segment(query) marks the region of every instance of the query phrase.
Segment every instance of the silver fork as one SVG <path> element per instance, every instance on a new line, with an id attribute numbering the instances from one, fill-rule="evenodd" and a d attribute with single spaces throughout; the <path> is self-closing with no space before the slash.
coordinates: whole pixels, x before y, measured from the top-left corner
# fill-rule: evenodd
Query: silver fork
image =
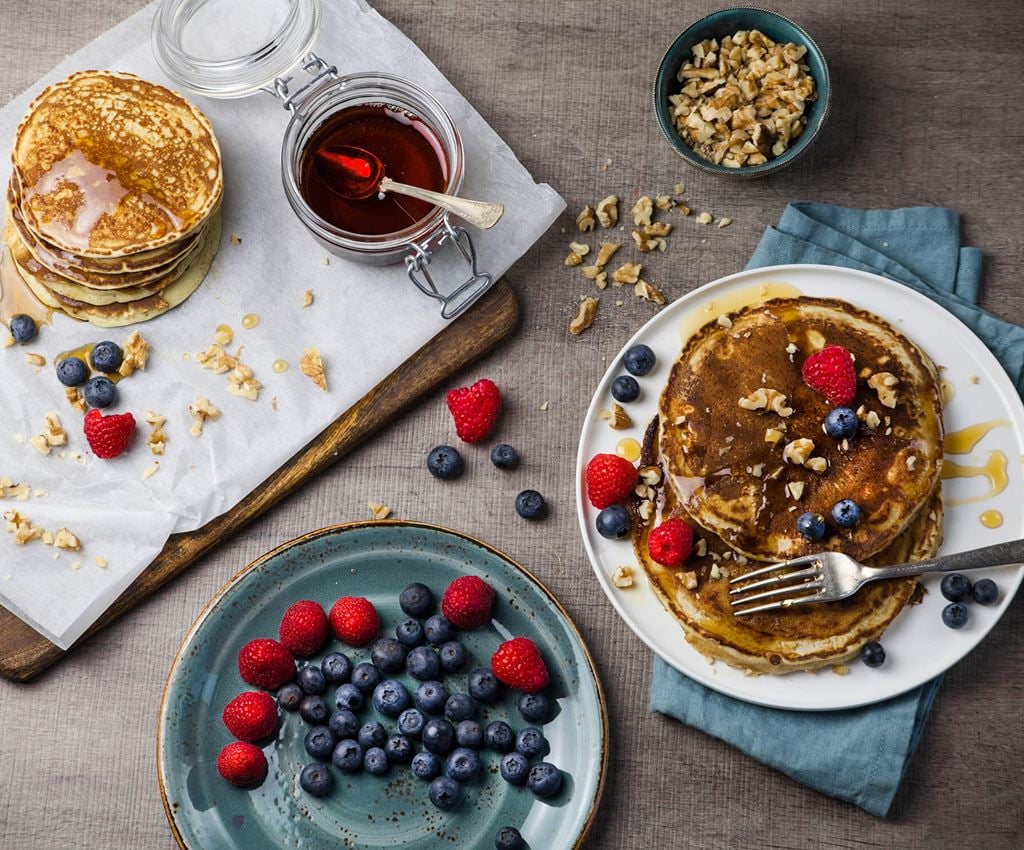
<path id="1" fill-rule="evenodd" d="M 1015 540 L 986 547 L 920 561 L 884 567 L 867 566 L 840 552 L 823 552 L 769 565 L 730 579 L 730 596 L 734 615 L 739 616 L 811 603 L 839 601 L 853 595 L 866 583 L 878 580 L 919 575 L 936 572 L 956 572 L 1024 563 L 1024 540 Z M 763 604 L 740 608 L 763 600 Z"/>

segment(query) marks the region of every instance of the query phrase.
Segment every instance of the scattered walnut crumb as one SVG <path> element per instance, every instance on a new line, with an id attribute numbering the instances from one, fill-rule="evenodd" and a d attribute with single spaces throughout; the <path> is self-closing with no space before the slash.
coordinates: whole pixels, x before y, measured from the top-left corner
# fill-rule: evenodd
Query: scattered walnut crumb
<path id="1" fill-rule="evenodd" d="M 32 437 L 28 441 L 30 445 L 38 451 L 41 455 L 45 456 L 49 455 L 51 448 L 47 441 L 45 436 L 40 434 Z"/>
<path id="2" fill-rule="evenodd" d="M 271 397 L 271 406 L 274 411 L 278 411 L 278 400 L 276 396 Z"/>
<path id="3" fill-rule="evenodd" d="M 71 407 L 78 412 L 84 414 L 87 410 L 87 406 L 82 392 L 77 387 L 69 387 L 64 390 L 66 398 Z"/>
<path id="4" fill-rule="evenodd" d="M 106 568 L 109 563 L 106 557 L 98 556 L 98 555 L 93 557 L 93 560 L 96 566 L 100 568 Z"/>
<path id="5" fill-rule="evenodd" d="M 193 419 L 195 420 L 190 430 L 190 434 L 195 437 L 201 436 L 203 432 L 204 426 L 207 421 L 215 421 L 219 419 L 221 415 L 221 411 L 206 398 L 201 396 L 196 399 L 189 407 L 189 412 Z"/>
<path id="6" fill-rule="evenodd" d="M 325 373 L 325 368 L 319 348 L 306 348 L 300 360 L 299 367 L 301 372 L 312 380 L 315 385 L 323 391 L 327 392 L 327 385 Z"/>
<path id="7" fill-rule="evenodd" d="M 814 448 L 814 442 L 807 438 L 799 438 L 788 443 L 783 450 L 783 458 L 784 462 L 791 463 L 795 465 L 803 465 L 810 456 Z"/>
<path id="8" fill-rule="evenodd" d="M 217 345 L 222 346 L 230 345 L 234 339 L 234 332 L 228 325 L 220 325 L 216 330 L 214 336 L 214 341 Z"/>
<path id="9" fill-rule="evenodd" d="M 700 213 L 696 218 L 697 223 L 702 224 L 710 224 L 713 220 L 713 216 L 709 213 L 705 211 Z"/>
<path id="10" fill-rule="evenodd" d="M 905 463 L 906 467 L 908 471 L 913 471 L 916 465 L 917 459 L 916 455 L 910 455 L 906 456 Z"/>
<path id="11" fill-rule="evenodd" d="M 633 572 L 633 568 L 627 565 L 623 565 L 616 568 L 613 574 L 612 579 L 613 584 L 618 588 L 623 589 L 632 587 L 634 583 Z"/>
<path id="12" fill-rule="evenodd" d="M 12 334 L 6 329 L 2 329 L 2 341 L 0 341 L 0 347 L 6 348 L 14 346 L 16 342 Z"/>
<path id="13" fill-rule="evenodd" d="M 802 498 L 805 488 L 805 483 L 801 481 L 791 481 L 786 484 L 784 489 L 787 495 L 793 500 L 798 501 Z"/>
<path id="14" fill-rule="evenodd" d="M 213 343 L 206 350 L 195 355 L 195 361 L 204 369 L 221 374 L 229 371 L 239 364 L 238 354 L 232 355 L 217 343 Z"/>
<path id="15" fill-rule="evenodd" d="M 642 521 L 646 523 L 650 521 L 654 514 L 655 509 L 655 505 L 653 501 L 649 499 L 644 499 L 637 507 L 637 512 Z"/>
<path id="16" fill-rule="evenodd" d="M 767 428 L 765 435 L 765 442 L 773 446 L 777 445 L 782 439 L 784 435 L 780 430 L 773 428 Z"/>
<path id="17" fill-rule="evenodd" d="M 546 411 L 550 408 L 550 401 L 545 401 L 540 404 L 538 409 L 541 411 Z"/>
<path id="18" fill-rule="evenodd" d="M 795 410 L 786 404 L 787 396 L 776 390 L 764 387 L 760 387 L 746 397 L 739 399 L 738 404 L 741 408 L 752 411 L 762 409 L 770 410 L 785 418 L 791 416 Z"/>
<path id="19" fill-rule="evenodd" d="M 232 245 L 236 246 L 240 245 L 242 241 L 241 237 L 236 234 L 232 233 L 230 236 L 230 241 Z"/>
<path id="20" fill-rule="evenodd" d="M 667 211 L 674 207 L 676 203 L 674 199 L 670 196 L 665 194 L 656 196 L 654 203 L 657 209 L 661 211 Z"/>
<path id="21" fill-rule="evenodd" d="M 804 466 L 809 469 L 819 474 L 824 473 L 828 467 L 828 461 L 823 457 L 817 456 L 819 457 L 812 457 L 805 461 Z"/>
<path id="22" fill-rule="evenodd" d="M 973 385 L 976 385 L 980 383 L 980 377 L 974 374 L 972 374 L 967 377 L 968 382 Z"/>
<path id="23" fill-rule="evenodd" d="M 705 557 L 707 554 L 707 542 L 705 538 L 699 538 L 696 543 L 694 548 L 694 552 L 697 557 Z"/>
<path id="24" fill-rule="evenodd" d="M 674 185 L 674 194 L 678 196 L 684 194 L 685 190 L 685 184 L 681 182 Z"/>
<path id="25" fill-rule="evenodd" d="M 262 384 L 255 378 L 251 368 L 239 362 L 227 377 L 227 386 L 228 392 L 236 396 L 255 401 L 258 397 Z"/>
<path id="26" fill-rule="evenodd" d="M 717 222 L 717 227 L 720 229 L 727 227 L 733 222 L 733 219 L 729 217 L 723 217 Z"/>
<path id="27" fill-rule="evenodd" d="M 570 322 L 568 327 L 569 333 L 578 336 L 588 329 L 592 325 L 596 315 L 598 304 L 598 299 L 588 296 L 580 302 L 577 314 Z"/>
<path id="28" fill-rule="evenodd" d="M 617 430 L 628 429 L 632 424 L 632 420 L 621 405 L 617 403 L 613 403 L 611 410 L 602 410 L 599 415 L 601 420 L 606 421 L 612 429 Z"/>
<path id="29" fill-rule="evenodd" d="M 692 210 L 686 205 L 681 203 L 677 206 L 677 210 L 680 216 L 687 217 L 691 214 Z"/>
<path id="30" fill-rule="evenodd" d="M 124 356 L 122 363 L 118 371 L 124 377 L 128 377 L 136 371 L 144 371 L 148 362 L 150 347 L 148 343 L 137 331 L 133 331 L 122 345 Z"/>
<path id="31" fill-rule="evenodd" d="M 614 285 L 620 286 L 626 284 L 635 284 L 638 282 L 640 273 L 642 269 L 642 263 L 627 262 L 611 273 L 611 278 Z"/>
<path id="32" fill-rule="evenodd" d="M 302 307 L 304 308 L 310 306 L 314 303 L 314 291 L 311 289 L 306 289 L 304 293 Z"/>
<path id="33" fill-rule="evenodd" d="M 392 513 L 392 509 L 386 505 L 369 501 L 368 505 L 372 518 L 376 520 L 382 520 L 387 518 Z"/>
<path id="34" fill-rule="evenodd" d="M 70 565 L 70 569 L 78 571 L 82 566 L 82 560 L 75 560 Z"/>
<path id="35" fill-rule="evenodd" d="M 850 672 L 850 668 L 845 664 L 838 664 L 831 667 L 832 672 L 839 676 L 846 676 Z"/>
<path id="36" fill-rule="evenodd" d="M 81 547 L 80 539 L 66 528 L 62 527 L 55 534 L 53 540 L 53 545 L 59 549 L 71 551 L 79 551 Z"/>
<path id="37" fill-rule="evenodd" d="M 609 229 L 615 226 L 618 221 L 618 196 L 614 195 L 609 195 L 598 203 L 596 209 L 596 213 L 598 220 L 603 228 Z"/>
<path id="38" fill-rule="evenodd" d="M 638 297 L 656 304 L 660 306 L 665 304 L 666 300 L 664 294 L 653 284 L 640 278 L 634 286 L 634 294 Z"/>
<path id="39" fill-rule="evenodd" d="M 24 354 L 27 364 L 38 367 L 42 367 L 46 365 L 46 359 L 43 355 L 36 353 L 28 352 Z"/>
<path id="40" fill-rule="evenodd" d="M 15 510 L 4 512 L 3 516 L 7 523 L 7 530 L 13 537 L 14 545 L 24 545 L 33 540 L 41 539 L 44 529 L 33 524 L 26 516 Z"/>
<path id="41" fill-rule="evenodd" d="M 893 373 L 885 372 L 878 372 L 871 376 L 867 382 L 869 387 L 876 390 L 880 403 L 884 406 L 890 408 L 896 408 L 897 396 L 894 388 L 898 385 L 899 381 Z"/>
<path id="42" fill-rule="evenodd" d="M 607 158 L 602 165 L 601 170 L 606 173 L 613 163 L 613 161 L 611 158 Z"/>
<path id="43" fill-rule="evenodd" d="M 576 224 L 580 232 L 589 232 L 594 230 L 596 226 L 596 219 L 594 211 L 590 205 L 586 205 L 576 218 Z"/>
<path id="44" fill-rule="evenodd" d="M 620 248 L 620 243 L 612 242 L 601 242 L 594 264 L 599 268 L 603 268 Z"/>
<path id="45" fill-rule="evenodd" d="M 330 263 L 330 259 L 328 255 L 323 255 L 321 258 L 321 264 L 327 267 Z"/>
<path id="46" fill-rule="evenodd" d="M 677 573 L 677 579 L 686 589 L 691 590 L 697 588 L 698 582 L 696 571 L 685 571 L 683 572 Z"/>
<path id="47" fill-rule="evenodd" d="M 647 225 L 651 225 L 651 218 L 653 211 L 653 200 L 648 196 L 641 196 L 633 206 L 631 211 L 634 224 L 638 226 Z"/>
<path id="48" fill-rule="evenodd" d="M 155 461 L 147 466 L 142 472 L 142 480 L 146 480 L 153 476 L 160 468 L 160 461 Z"/>

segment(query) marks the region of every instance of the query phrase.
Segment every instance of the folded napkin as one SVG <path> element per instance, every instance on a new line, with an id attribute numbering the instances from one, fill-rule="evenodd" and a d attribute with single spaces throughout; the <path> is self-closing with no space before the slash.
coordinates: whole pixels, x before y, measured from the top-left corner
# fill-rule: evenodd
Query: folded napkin
<path id="1" fill-rule="evenodd" d="M 892 700 L 857 709 L 828 712 L 798 712 L 761 707 L 733 699 L 696 683 L 656 657 L 651 694 L 651 708 L 720 739 L 815 790 L 854 803 L 877 817 L 887 814 L 915 748 L 941 682 L 942 676 Z M 982 263 L 980 249 L 960 246 L 959 215 L 953 210 L 927 207 L 890 210 L 860 210 L 819 203 L 793 203 L 786 208 L 777 226 L 767 228 L 747 268 L 796 263 L 827 264 L 863 270 L 894 279 L 935 300 L 965 323 L 996 356 L 1019 391 L 1024 396 L 1024 330 L 977 307 Z"/>

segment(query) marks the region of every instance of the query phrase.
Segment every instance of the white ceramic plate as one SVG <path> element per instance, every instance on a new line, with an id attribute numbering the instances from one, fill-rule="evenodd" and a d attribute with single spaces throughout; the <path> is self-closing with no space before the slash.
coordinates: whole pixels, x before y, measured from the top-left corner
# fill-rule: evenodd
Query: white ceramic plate
<path id="1" fill-rule="evenodd" d="M 993 428 L 970 454 L 951 458 L 960 463 L 980 467 L 994 450 L 1007 457 L 1008 485 L 997 495 L 988 497 L 989 481 L 981 476 L 945 481 L 945 539 L 941 553 L 950 553 L 1024 537 L 1024 407 L 1008 377 L 990 352 L 964 324 L 934 302 L 900 284 L 872 274 L 832 266 L 791 265 L 741 272 L 703 286 L 657 313 L 622 349 L 643 342 L 651 347 L 659 359 L 654 370 L 640 380 L 641 398 L 625 406 L 634 423 L 628 431 L 613 431 L 598 415 L 612 404 L 611 382 L 624 372 L 620 352 L 600 382 L 584 421 L 577 460 L 577 509 L 584 543 L 599 582 L 624 621 L 651 649 L 679 671 L 713 689 L 748 702 L 796 710 L 836 710 L 869 704 L 906 692 L 945 671 L 977 646 L 1006 610 L 1024 577 L 1024 565 L 976 572 L 975 577 L 993 577 L 1001 591 L 997 606 L 970 605 L 970 622 L 956 632 L 942 625 L 941 610 L 947 602 L 939 593 L 939 576 L 924 579 L 928 591 L 921 606 L 907 607 L 882 636 L 888 657 L 883 667 L 871 670 L 856 660 L 845 677 L 831 673 L 749 676 L 720 662 L 712 665 L 686 642 L 677 621 L 663 607 L 642 575 L 631 589 L 615 588 L 610 578 L 618 565 L 636 563 L 629 540 L 609 541 L 597 535 L 594 524 L 597 512 L 585 497 L 584 471 L 587 460 L 598 452 L 614 452 L 620 440 L 629 436 L 641 442 L 646 426 L 657 413 L 657 400 L 684 338 L 706 321 L 746 304 L 759 302 L 766 283 L 775 297 L 791 294 L 792 287 L 807 296 L 841 298 L 881 316 L 907 335 L 944 368 L 942 375 L 954 392 L 945 409 L 946 434 L 983 422 L 1002 420 L 1006 423 Z M 979 516 L 986 511 L 999 511 L 1004 519 L 1000 528 L 983 527 Z M 968 497 L 978 500 L 967 504 L 955 504 Z"/>

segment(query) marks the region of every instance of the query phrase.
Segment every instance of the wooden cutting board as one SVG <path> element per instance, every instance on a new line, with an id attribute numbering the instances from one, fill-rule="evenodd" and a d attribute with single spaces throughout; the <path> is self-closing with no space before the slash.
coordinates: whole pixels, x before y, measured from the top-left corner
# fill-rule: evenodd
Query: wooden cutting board
<path id="1" fill-rule="evenodd" d="M 452 322 L 235 507 L 194 532 L 172 535 L 157 557 L 74 646 L 90 637 L 193 564 L 200 556 L 227 539 L 301 485 L 340 459 L 375 431 L 404 412 L 424 396 L 496 346 L 516 328 L 519 315 L 518 298 L 504 277 L 466 314 Z M 10 680 L 29 681 L 67 654 L 8 611 L 0 607 L 0 675 Z"/>

